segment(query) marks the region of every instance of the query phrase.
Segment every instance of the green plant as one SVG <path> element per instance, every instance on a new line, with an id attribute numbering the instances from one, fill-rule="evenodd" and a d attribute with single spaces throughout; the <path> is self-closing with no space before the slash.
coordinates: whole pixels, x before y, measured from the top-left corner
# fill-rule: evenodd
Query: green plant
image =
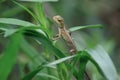
<path id="1" fill-rule="evenodd" d="M 77 53 L 73 55 L 69 55 L 68 51 L 67 53 L 56 47 L 57 42 L 54 43 L 51 39 L 52 33 L 54 33 L 54 31 L 51 32 L 49 25 L 47 25 L 48 21 L 44 14 L 43 10 L 42 9 L 42 5 L 41 1 L 57 1 L 55 0 L 31 0 L 31 2 L 41 2 L 35 4 L 37 9 L 37 16 L 31 11 L 26 7 L 22 5 L 17 2 L 13 1 L 16 4 L 27 11 L 33 18 L 36 24 L 35 24 L 25 21 L 17 19 L 9 18 L 0 18 L 0 25 L 1 35 L 2 33 L 4 34 L 4 38 L 8 38 L 10 40 L 9 41 L 6 48 L 5 48 L 0 56 L 0 80 L 6 80 L 13 66 L 16 61 L 19 50 L 20 48 L 23 53 L 24 56 L 25 54 L 25 58 L 30 60 L 27 61 L 26 59 L 26 63 L 25 63 L 20 60 L 21 64 L 23 64 L 25 67 L 25 64 L 32 64 L 27 66 L 30 68 L 30 73 L 27 74 L 23 73 L 22 79 L 25 80 L 30 80 L 34 78 L 36 80 L 37 80 L 38 77 L 38 80 L 68 80 L 72 79 L 83 80 L 84 78 L 84 72 L 86 68 L 86 63 L 87 65 L 88 61 L 92 62 L 99 72 L 104 78 L 104 79 L 111 80 L 118 80 L 118 76 L 113 64 L 111 60 L 106 52 L 102 46 L 98 45 L 97 45 L 92 48 L 88 48 L 80 51 L 79 48 Z M 69 31 L 73 32 L 80 29 L 87 28 L 98 28 L 103 26 L 101 25 L 89 25 L 87 26 L 80 26 L 74 27 L 69 29 Z M 35 47 L 31 45 L 26 37 L 31 39 L 38 44 L 43 47 L 43 50 L 39 51 L 34 48 Z M 81 45 L 80 44 L 76 42 L 77 43 L 76 47 L 78 47 Z M 30 1 L 28 0 L 20 0 L 23 1 Z M 23 59 L 25 59 L 23 57 L 19 57 Z M 86 47 L 88 46 L 87 44 Z"/>

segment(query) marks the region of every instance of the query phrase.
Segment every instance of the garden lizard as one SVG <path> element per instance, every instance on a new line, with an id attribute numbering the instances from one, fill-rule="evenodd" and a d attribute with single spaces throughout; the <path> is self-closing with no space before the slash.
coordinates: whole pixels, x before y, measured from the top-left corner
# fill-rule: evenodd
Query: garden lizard
<path id="1" fill-rule="evenodd" d="M 57 23 L 59 32 L 56 36 L 57 37 L 53 38 L 55 40 L 61 37 L 63 37 L 63 38 L 66 42 L 69 48 L 70 48 L 70 52 L 71 54 L 75 54 L 77 51 L 77 49 L 70 35 L 65 26 L 64 21 L 64 20 L 61 16 L 57 15 L 58 16 L 54 16 L 53 19 L 56 23 Z M 90 80 L 90 79 L 86 71 L 85 72 L 85 80 Z"/>
<path id="2" fill-rule="evenodd" d="M 54 39 L 59 39 L 57 38 L 63 37 L 63 38 L 66 42 L 68 46 L 69 50 L 70 48 L 70 53 L 73 54 L 75 54 L 77 51 L 76 47 L 70 35 L 65 26 L 63 18 L 61 16 L 57 15 L 58 16 L 54 16 L 53 19 L 57 24 L 58 26 L 58 30 L 59 32 Z"/>

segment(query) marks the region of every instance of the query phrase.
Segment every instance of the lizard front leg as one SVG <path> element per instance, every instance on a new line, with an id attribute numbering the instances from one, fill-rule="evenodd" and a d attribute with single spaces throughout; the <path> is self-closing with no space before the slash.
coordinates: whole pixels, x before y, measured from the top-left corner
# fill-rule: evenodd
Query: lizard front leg
<path id="1" fill-rule="evenodd" d="M 60 37 L 61 39 L 61 31 L 58 27 L 58 31 L 59 33 L 52 37 L 53 42 L 54 41 L 59 39 Z"/>

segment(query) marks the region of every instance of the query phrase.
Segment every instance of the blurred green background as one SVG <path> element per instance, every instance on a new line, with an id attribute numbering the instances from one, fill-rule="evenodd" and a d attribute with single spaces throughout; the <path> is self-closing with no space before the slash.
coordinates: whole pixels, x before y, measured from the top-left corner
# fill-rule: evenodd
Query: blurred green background
<path id="1" fill-rule="evenodd" d="M 86 44 L 90 47 L 92 47 L 97 44 L 102 44 L 109 54 L 120 76 L 120 73 L 120 31 L 120 1 L 118 0 L 60 0 L 57 2 L 49 2 L 43 3 L 43 7 L 45 15 L 50 22 L 50 24 L 51 28 L 56 29 L 55 25 L 53 24 L 52 17 L 56 15 L 60 15 L 64 18 L 67 28 L 68 28 L 81 25 L 81 26 L 88 25 L 99 24 L 103 24 L 105 28 L 89 29 L 80 30 L 72 33 L 72 36 L 75 41 L 79 41 L 81 46 L 79 49 L 85 49 Z M 24 20 L 35 23 L 32 17 L 23 9 L 17 5 L 15 4 L 10 0 L 0 0 L 0 18 L 17 18 L 23 20 Z M 17 75 L 18 76 L 13 76 L 17 78 L 16 80 L 19 80 L 19 77 L 20 65 L 17 60 L 15 65 L 10 75 L 8 80 L 12 80 L 13 75 Z M 19 2 L 31 10 L 32 12 L 36 13 L 35 3 L 29 2 Z M 2 52 L 5 46 L 8 41 L 7 39 L 0 36 L 0 53 Z M 19 54 L 18 59 L 23 63 L 27 63 L 27 58 L 24 58 L 24 55 Z M 37 50 L 39 51 L 41 50 L 39 46 L 33 41 L 28 39 Z M 27 65 L 24 68 L 25 72 L 29 72 Z M 22 60 L 21 58 L 22 55 Z M 95 74 L 96 76 L 96 71 Z M 32 63 L 31 65 L 33 65 Z M 57 34 L 57 31 L 56 32 Z"/>

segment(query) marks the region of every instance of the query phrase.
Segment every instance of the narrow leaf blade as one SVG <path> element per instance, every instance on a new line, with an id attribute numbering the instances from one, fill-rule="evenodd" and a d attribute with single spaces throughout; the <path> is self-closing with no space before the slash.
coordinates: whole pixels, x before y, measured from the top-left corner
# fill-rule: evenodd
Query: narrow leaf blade
<path id="1" fill-rule="evenodd" d="M 108 54 L 100 45 L 98 46 L 94 49 L 88 50 L 88 52 L 92 57 L 97 64 L 100 68 L 103 73 L 103 74 L 107 79 L 108 80 L 118 80 L 118 77 L 117 72 Z"/>
<path id="2" fill-rule="evenodd" d="M 102 28 L 104 26 L 100 24 L 96 24 L 98 25 L 93 25 L 81 26 L 73 27 L 68 30 L 71 32 L 73 32 L 81 29 L 90 28 Z"/>
<path id="3" fill-rule="evenodd" d="M 45 66 L 49 67 L 54 66 L 63 62 L 72 58 L 76 56 L 77 55 L 71 55 L 73 56 L 68 56 L 57 60 L 50 63 L 46 65 Z"/>
<path id="4" fill-rule="evenodd" d="M 36 26 L 36 25 L 29 22 L 17 19 L 11 18 L 0 18 L 0 23 L 4 24 L 8 24 L 21 26 Z"/>
<path id="5" fill-rule="evenodd" d="M 53 80 L 60 80 L 60 79 L 52 75 L 51 75 L 44 73 L 38 73 L 37 76 L 41 76 L 45 77 L 50 78 Z"/>
<path id="6" fill-rule="evenodd" d="M 49 67 L 50 68 L 54 68 L 52 67 L 63 62 L 72 58 L 76 57 L 78 55 L 73 55 L 71 56 L 70 56 L 62 58 L 59 59 L 49 63 L 48 64 L 40 65 L 39 68 L 38 68 L 35 70 L 31 72 L 22 79 L 24 80 L 30 80 L 40 71 L 45 68 Z"/>
<path id="7" fill-rule="evenodd" d="M 39 42 L 42 43 L 43 46 L 48 48 L 48 50 L 52 51 L 56 54 L 54 55 L 57 56 L 59 58 L 65 57 L 65 55 L 58 49 L 54 46 L 53 45 L 52 43 L 47 37 L 40 33 L 36 31 L 30 30 L 26 30 L 25 32 L 25 36 L 26 35 L 33 38 Z"/>
<path id="8" fill-rule="evenodd" d="M 32 80 L 32 79 L 37 73 L 43 69 L 42 65 L 41 67 L 31 72 L 25 76 L 22 80 Z"/>
<path id="9" fill-rule="evenodd" d="M 0 80 L 6 80 L 8 75 L 10 72 L 15 62 L 17 55 L 19 47 L 20 39 L 21 39 L 21 35 L 17 33 L 18 34 L 13 34 L 15 35 L 11 36 L 10 42 L 7 47 L 2 54 L 4 55 L 0 58 Z"/>
<path id="10" fill-rule="evenodd" d="M 35 49 L 35 48 L 28 43 L 23 37 L 21 40 L 21 42 L 20 46 L 23 51 L 23 53 L 24 51 L 26 55 L 33 61 L 37 64 L 42 64 L 40 63 L 45 62 L 45 59 L 41 56 L 40 55 Z M 35 56 L 38 56 L 36 59 Z"/>

